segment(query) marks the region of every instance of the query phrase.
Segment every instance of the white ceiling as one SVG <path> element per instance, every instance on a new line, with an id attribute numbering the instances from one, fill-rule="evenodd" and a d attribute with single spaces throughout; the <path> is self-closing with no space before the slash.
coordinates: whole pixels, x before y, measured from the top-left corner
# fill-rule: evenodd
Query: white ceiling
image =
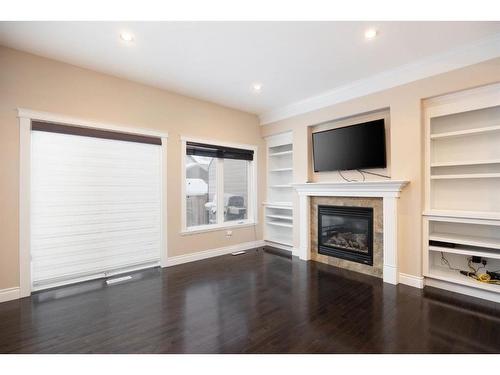
<path id="1" fill-rule="evenodd" d="M 344 87 L 350 83 L 390 73 L 394 69 L 421 61 L 428 61 L 431 57 L 472 45 L 500 34 L 500 22 L 335 22 L 64 22 L 0 22 L 0 44 L 102 72 L 144 83 L 264 116 Z M 128 46 L 118 37 L 122 30 L 130 31 L 135 37 L 135 42 Z M 380 35 L 373 41 L 364 40 L 364 30 L 376 26 Z M 250 89 L 252 82 L 262 82 L 262 94 L 256 95 Z"/>

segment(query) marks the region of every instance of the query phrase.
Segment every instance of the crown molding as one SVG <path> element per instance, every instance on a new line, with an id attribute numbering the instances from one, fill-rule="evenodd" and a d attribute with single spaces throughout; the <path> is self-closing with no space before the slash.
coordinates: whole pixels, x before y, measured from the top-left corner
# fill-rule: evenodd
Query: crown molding
<path id="1" fill-rule="evenodd" d="M 461 68 L 495 58 L 500 56 L 500 33 L 470 44 L 466 45 L 407 64 L 364 79 L 358 80 L 316 96 L 270 110 L 259 115 L 261 125 L 265 125 L 316 110 L 359 97 L 412 82 L 425 78 Z"/>

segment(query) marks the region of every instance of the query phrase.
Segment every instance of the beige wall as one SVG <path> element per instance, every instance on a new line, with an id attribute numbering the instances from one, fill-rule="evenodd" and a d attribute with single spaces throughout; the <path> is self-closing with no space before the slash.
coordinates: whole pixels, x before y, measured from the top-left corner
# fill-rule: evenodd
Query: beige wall
<path id="1" fill-rule="evenodd" d="M 294 136 L 294 178 L 296 182 L 304 182 L 311 177 L 310 164 L 309 126 L 383 109 L 390 108 L 390 129 L 391 175 L 393 179 L 404 179 L 412 182 L 405 189 L 400 200 L 399 233 L 399 258 L 400 272 L 418 276 L 422 274 L 421 214 L 423 209 L 423 134 L 421 112 L 421 103 L 422 99 L 477 86 L 500 81 L 500 58 L 489 61 L 372 94 L 284 120 L 262 127 L 262 135 L 267 136 L 292 129 Z M 298 247 L 298 207 L 296 198 L 295 209 L 294 245 Z M 315 176 L 315 180 L 325 181 L 326 179 Z M 330 174 L 329 179 L 337 179 L 337 176 Z"/>
<path id="2" fill-rule="evenodd" d="M 0 289 L 19 286 L 18 259 L 18 219 L 19 140 L 16 107 L 62 114 L 85 119 L 169 132 L 168 149 L 168 252 L 173 256 L 250 241 L 262 238 L 261 226 L 233 230 L 232 239 L 225 239 L 224 230 L 181 237 L 180 208 L 180 135 L 258 145 L 259 174 L 258 183 L 259 223 L 262 215 L 260 203 L 264 199 L 265 163 L 264 143 L 259 135 L 266 136 L 292 129 L 294 137 L 294 178 L 296 182 L 304 182 L 310 177 L 309 126 L 386 108 L 390 109 L 391 126 L 390 130 L 391 174 L 394 179 L 408 179 L 412 183 L 405 189 L 400 201 L 400 272 L 421 276 L 421 223 L 420 216 L 422 209 L 422 148 L 421 99 L 500 81 L 500 58 L 335 105 L 259 128 L 256 116 L 187 97 L 6 48 L 0 47 Z M 298 245 L 298 228 L 294 229 L 294 244 Z"/>
<path id="3" fill-rule="evenodd" d="M 262 238 L 261 225 L 233 230 L 233 238 L 227 239 L 224 231 L 180 236 L 181 224 L 180 206 L 181 186 L 180 135 L 239 143 L 254 144 L 259 146 L 258 158 L 259 164 L 264 164 L 265 150 L 256 116 L 125 80 L 10 49 L 0 46 L 0 289 L 19 286 L 18 245 L 19 134 L 16 113 L 18 107 L 66 115 L 84 119 L 168 132 L 168 184 L 167 188 L 168 220 L 168 247 L 169 257 L 236 244 Z M 258 202 L 263 201 L 264 167 L 258 165 Z"/>

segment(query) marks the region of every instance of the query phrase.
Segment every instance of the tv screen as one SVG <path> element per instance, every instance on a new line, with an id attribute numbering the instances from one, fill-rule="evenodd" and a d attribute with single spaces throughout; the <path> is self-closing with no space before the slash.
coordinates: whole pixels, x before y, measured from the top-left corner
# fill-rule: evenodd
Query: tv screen
<path id="1" fill-rule="evenodd" d="M 314 168 L 315 172 L 326 171 L 349 170 L 368 168 L 386 168 L 385 132 L 384 119 L 318 132 L 312 134 Z"/>

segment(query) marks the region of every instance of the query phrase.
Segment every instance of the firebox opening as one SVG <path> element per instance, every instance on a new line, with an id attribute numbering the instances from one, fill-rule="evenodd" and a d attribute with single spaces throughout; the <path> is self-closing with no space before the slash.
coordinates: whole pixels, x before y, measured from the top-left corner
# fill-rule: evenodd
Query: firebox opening
<path id="1" fill-rule="evenodd" d="M 369 265 L 373 265 L 373 208 L 367 207 L 325 206 L 318 206 L 318 253 Z"/>

